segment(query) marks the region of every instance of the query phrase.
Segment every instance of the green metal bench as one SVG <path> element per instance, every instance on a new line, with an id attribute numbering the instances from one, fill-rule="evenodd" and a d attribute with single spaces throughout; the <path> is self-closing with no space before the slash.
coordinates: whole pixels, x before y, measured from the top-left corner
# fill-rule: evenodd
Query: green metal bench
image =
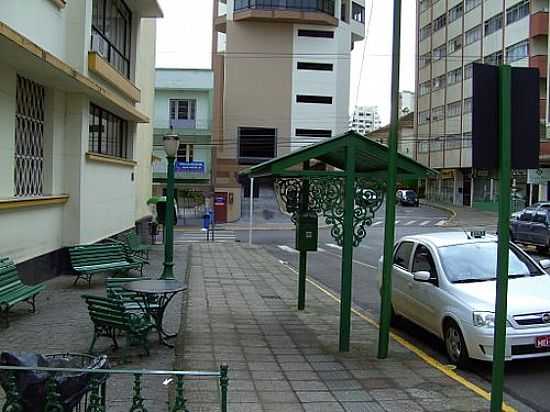
<path id="1" fill-rule="evenodd" d="M 76 276 L 74 286 L 81 279 L 87 280 L 90 288 L 91 286 L 91 280 L 93 275 L 97 273 L 126 273 L 131 269 L 136 269 L 143 273 L 143 266 L 146 262 L 145 260 L 136 256 L 127 256 L 122 245 L 118 244 L 96 244 L 94 245 L 82 245 L 69 248 L 69 252 L 72 266 Z"/>
<path id="2" fill-rule="evenodd" d="M 144 304 L 138 301 L 143 298 L 135 292 L 127 291 L 121 286 L 126 283 L 144 280 L 150 280 L 150 278 L 128 278 L 121 277 L 117 278 L 105 278 L 105 285 L 108 297 L 121 301 L 126 310 L 133 312 L 143 312 L 145 308 Z M 151 309 L 156 309 L 160 306 L 154 301 L 148 300 L 148 307 Z"/>
<path id="3" fill-rule="evenodd" d="M 144 348 L 146 354 L 149 355 L 149 347 L 147 339 L 148 334 L 154 325 L 150 317 L 144 314 L 138 314 L 128 311 L 120 300 L 107 297 L 103 297 L 88 295 L 81 295 L 87 304 L 90 317 L 94 325 L 94 334 L 93 339 L 89 348 L 89 353 L 93 353 L 94 346 L 98 337 L 107 337 L 112 339 L 115 350 L 119 347 L 117 340 L 117 336 L 122 332 L 126 335 L 128 345 L 138 344 Z"/>
<path id="4" fill-rule="evenodd" d="M 19 277 L 15 264 L 7 258 L 0 258 L 0 315 L 5 318 L 4 322 L 6 327 L 9 326 L 9 309 L 18 303 L 23 302 L 29 303 L 32 307 L 32 312 L 35 313 L 36 309 L 35 299 L 38 294 L 46 288 L 46 284 L 40 284 L 31 286 L 23 284 Z"/>
<path id="5" fill-rule="evenodd" d="M 126 238 L 127 246 L 130 252 L 135 255 L 140 256 L 148 260 L 150 251 L 153 246 L 142 243 L 138 236 L 136 232 L 132 230 L 127 234 Z"/>

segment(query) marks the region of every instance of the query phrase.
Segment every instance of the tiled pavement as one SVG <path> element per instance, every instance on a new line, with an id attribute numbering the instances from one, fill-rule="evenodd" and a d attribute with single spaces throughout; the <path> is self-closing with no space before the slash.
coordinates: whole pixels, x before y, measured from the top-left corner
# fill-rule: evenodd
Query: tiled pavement
<path id="1" fill-rule="evenodd" d="M 29 314 L 26 305 L 15 306 L 9 329 L 0 329 L 0 351 L 29 351 L 47 354 L 58 353 L 86 353 L 91 342 L 93 327 L 83 300 L 79 297 L 83 294 L 93 294 L 104 295 L 103 275 L 95 276 L 90 290 L 83 281 L 76 287 L 71 286 L 74 278 L 70 276 L 62 276 L 47 282 L 48 288 L 37 297 L 37 314 Z M 132 369 L 173 369 L 174 349 L 159 345 L 156 335 L 151 334 L 149 338 L 151 345 L 151 357 L 145 357 L 140 347 L 130 348 L 126 363 L 121 362 L 122 349 L 114 352 L 110 349 L 111 341 L 106 338 L 99 338 L 95 347 L 95 352 L 108 354 L 113 367 Z M 126 412 L 130 409 L 132 393 L 131 376 L 125 377 L 111 376 L 108 381 L 107 394 L 109 412 Z M 167 411 L 168 387 L 163 384 L 164 377 L 143 377 L 143 394 L 146 399 L 144 406 L 150 411 Z M 177 330 L 182 316 L 182 295 L 177 295 L 169 305 L 165 319 L 165 325 L 168 330 Z M 158 277 L 161 272 L 162 252 L 161 247 L 155 247 L 151 254 L 151 265 L 145 265 L 144 276 Z M 175 266 L 177 276 L 183 279 L 186 267 L 188 246 L 177 246 L 176 251 Z M 118 340 L 123 349 L 126 343 L 123 337 Z M 3 394 L 0 389 L 0 411 L 2 407 Z"/>
<path id="2" fill-rule="evenodd" d="M 391 342 L 391 358 L 383 361 L 376 360 L 377 329 L 354 315 L 352 322 L 352 351 L 347 354 L 338 354 L 338 304 L 319 290 L 308 284 L 306 311 L 295 311 L 295 275 L 288 271 L 263 249 L 239 245 L 219 244 L 193 244 L 190 282 L 185 321 L 182 326 L 176 349 L 176 366 L 180 369 L 212 369 L 225 362 L 230 367 L 229 410 L 237 412 L 282 411 L 330 412 L 335 411 L 488 411 L 488 402 L 422 361 L 397 343 Z M 192 412 L 218 410 L 216 384 L 196 381 L 187 385 L 188 406 Z"/>

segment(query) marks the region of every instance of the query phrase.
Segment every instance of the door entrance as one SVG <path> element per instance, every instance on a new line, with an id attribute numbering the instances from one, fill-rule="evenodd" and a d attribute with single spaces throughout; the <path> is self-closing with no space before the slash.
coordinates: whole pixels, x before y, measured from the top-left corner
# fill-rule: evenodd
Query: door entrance
<path id="1" fill-rule="evenodd" d="M 228 198 L 227 192 L 216 192 L 214 198 L 214 204 L 215 224 L 227 223 L 227 196 Z"/>

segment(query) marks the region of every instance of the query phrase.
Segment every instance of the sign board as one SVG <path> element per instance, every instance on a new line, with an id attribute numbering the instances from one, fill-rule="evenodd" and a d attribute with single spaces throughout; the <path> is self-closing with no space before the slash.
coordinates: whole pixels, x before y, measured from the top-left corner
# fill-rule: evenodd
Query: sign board
<path id="1" fill-rule="evenodd" d="M 550 168 L 542 168 L 540 169 L 528 169 L 527 178 L 527 183 L 532 184 L 545 184 L 549 182 L 550 180 Z"/>
<path id="2" fill-rule="evenodd" d="M 214 205 L 217 206 L 224 206 L 225 204 L 225 197 L 223 196 L 216 196 L 214 201 Z"/>
<path id="3" fill-rule="evenodd" d="M 176 172 L 185 173 L 204 173 L 205 171 L 205 162 L 201 161 L 185 162 L 176 161 L 175 164 L 175 170 Z"/>

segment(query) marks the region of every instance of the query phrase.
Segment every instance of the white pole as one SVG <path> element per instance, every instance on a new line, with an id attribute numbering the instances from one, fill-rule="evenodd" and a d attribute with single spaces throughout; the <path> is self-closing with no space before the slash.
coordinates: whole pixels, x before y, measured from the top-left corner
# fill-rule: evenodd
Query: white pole
<path id="1" fill-rule="evenodd" d="M 253 195 L 254 177 L 251 177 L 250 182 L 250 200 L 249 221 L 249 245 L 252 245 L 252 241 L 253 221 L 253 206 L 254 204 Z"/>

